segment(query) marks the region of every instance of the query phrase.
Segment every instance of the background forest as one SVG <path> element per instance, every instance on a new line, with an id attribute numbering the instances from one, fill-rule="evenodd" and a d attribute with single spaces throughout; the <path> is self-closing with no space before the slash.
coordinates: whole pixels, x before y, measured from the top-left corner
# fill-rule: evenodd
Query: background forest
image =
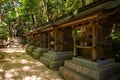
<path id="1" fill-rule="evenodd" d="M 78 7 L 79 8 L 83 6 L 91 3 L 96 0 L 0 0 L 0 31 L 1 29 L 0 38 L 2 39 L 6 39 L 9 35 L 10 37 L 15 35 L 17 36 L 23 36 L 21 35 L 35 29 L 36 28 L 40 27 L 44 24 L 51 21 L 54 21 L 56 18 L 69 13 L 72 11 L 75 14 L 73 15 L 77 14 Z M 16 34 L 17 32 L 17 35 Z"/>

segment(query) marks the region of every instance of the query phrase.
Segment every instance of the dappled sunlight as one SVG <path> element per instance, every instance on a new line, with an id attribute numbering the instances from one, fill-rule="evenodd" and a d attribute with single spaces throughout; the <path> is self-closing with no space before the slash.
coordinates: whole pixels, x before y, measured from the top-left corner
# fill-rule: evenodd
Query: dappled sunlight
<path id="1" fill-rule="evenodd" d="M 29 61 L 25 59 L 23 59 L 19 61 L 20 63 L 25 64 L 29 63 Z"/>
<path id="2" fill-rule="evenodd" d="M 34 63 L 37 65 L 35 66 L 43 66 L 43 64 L 39 62 Z"/>
<path id="3" fill-rule="evenodd" d="M 18 71 L 20 70 L 18 68 L 14 68 L 6 71 L 5 70 L 4 78 L 7 79 L 11 79 L 19 75 Z"/>
<path id="4" fill-rule="evenodd" d="M 33 75 L 31 76 L 27 76 L 22 79 L 24 80 L 44 80 L 40 77 L 35 76 L 37 75 Z"/>
<path id="5" fill-rule="evenodd" d="M 0 51 L 8 53 L 18 52 L 25 53 L 25 52 L 26 51 L 21 48 L 6 48 L 4 49 L 0 49 Z"/>
<path id="6" fill-rule="evenodd" d="M 12 60 L 11 63 L 16 63 L 17 61 L 16 60 Z"/>
<path id="7" fill-rule="evenodd" d="M 45 71 L 46 76 L 48 73 L 49 75 L 49 71 Z"/>
<path id="8" fill-rule="evenodd" d="M 15 76 L 13 75 L 15 74 L 9 72 L 5 73 L 5 78 L 8 79 L 13 78 Z"/>
<path id="9" fill-rule="evenodd" d="M 3 72 L 5 71 L 2 69 L 0 69 L 0 73 Z"/>
<path id="10" fill-rule="evenodd" d="M 30 56 L 25 53 L 24 54 L 20 53 L 17 53 L 13 52 L 15 53 L 11 53 L 9 54 L 3 53 L 5 57 L 3 58 L 5 59 L 1 59 L 0 62 L 0 80 L 63 80 L 58 74 L 58 73 L 49 69 L 42 63 L 37 60 L 34 59 Z"/>
<path id="11" fill-rule="evenodd" d="M 28 66 L 23 66 L 22 70 L 25 71 L 29 71 L 30 69 L 30 67 Z"/>
<path id="12" fill-rule="evenodd" d="M 29 61 L 30 65 L 31 64 L 35 63 L 33 61 Z"/>

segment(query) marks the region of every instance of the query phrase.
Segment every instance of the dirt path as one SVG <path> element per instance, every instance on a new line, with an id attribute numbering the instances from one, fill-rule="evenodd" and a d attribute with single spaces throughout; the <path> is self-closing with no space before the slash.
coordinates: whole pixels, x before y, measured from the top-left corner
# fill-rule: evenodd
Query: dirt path
<path id="1" fill-rule="evenodd" d="M 5 50 L 1 50 L 3 51 L 6 53 L 1 52 L 0 53 L 0 54 L 4 54 L 4 59 L 0 59 L 0 80 L 63 80 L 60 76 L 59 72 L 58 71 L 54 71 L 48 68 L 40 62 L 36 60 L 35 60 L 30 56 L 23 52 L 20 51 L 22 50 L 18 51 L 20 49 L 18 49 L 14 51 L 14 49 L 3 49 Z M 8 52 L 7 54 L 5 51 L 7 50 L 13 50 L 13 52 Z"/>

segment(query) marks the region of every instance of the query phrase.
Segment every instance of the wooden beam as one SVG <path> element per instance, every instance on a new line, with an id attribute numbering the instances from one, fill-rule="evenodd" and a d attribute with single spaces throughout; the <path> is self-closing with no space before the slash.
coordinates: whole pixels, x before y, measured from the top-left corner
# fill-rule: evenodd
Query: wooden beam
<path id="1" fill-rule="evenodd" d="M 46 32 L 50 31 L 54 29 L 51 25 L 50 27 L 46 28 L 40 31 L 42 32 Z"/>
<path id="2" fill-rule="evenodd" d="M 99 14 L 97 14 L 92 16 L 91 16 L 80 19 L 76 20 L 66 23 L 60 25 L 58 26 L 64 27 L 69 26 L 74 24 L 81 23 L 85 21 L 86 21 L 99 17 Z"/>
<path id="3" fill-rule="evenodd" d="M 90 46 L 82 46 L 76 45 L 77 48 L 81 48 L 92 49 L 92 47 Z"/>

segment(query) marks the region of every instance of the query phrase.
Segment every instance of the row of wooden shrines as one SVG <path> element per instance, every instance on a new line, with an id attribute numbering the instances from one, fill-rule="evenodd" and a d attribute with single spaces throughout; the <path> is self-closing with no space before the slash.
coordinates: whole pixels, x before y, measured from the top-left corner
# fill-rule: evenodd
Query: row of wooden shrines
<path id="1" fill-rule="evenodd" d="M 59 25 L 54 26 L 50 26 L 53 28 L 51 29 L 47 29 L 43 31 L 40 31 L 38 30 L 27 35 L 28 43 L 31 45 L 37 46 L 41 48 L 48 48 L 48 50 L 57 51 L 57 52 L 64 51 L 73 51 L 74 56 L 81 56 L 87 58 L 88 58 L 95 61 L 97 59 L 108 58 L 112 57 L 112 39 L 112 35 L 111 37 L 113 24 L 112 22 L 111 24 L 106 21 L 107 19 L 105 18 L 101 19 L 101 16 L 97 15 L 92 15 L 94 16 L 86 17 L 86 18 L 75 21 L 73 21 L 73 23 Z"/>
<path id="2" fill-rule="evenodd" d="M 56 52 L 63 51 L 73 51 L 74 56 L 82 56 L 86 58 L 88 58 L 94 61 L 95 61 L 98 59 L 108 58 L 112 57 L 112 30 L 115 24 L 119 23 L 119 4 L 118 6 L 119 0 L 114 1 L 110 1 L 102 0 L 84 7 L 79 9 L 79 13 L 75 16 L 74 17 L 70 15 L 65 16 L 63 19 L 57 20 L 55 22 L 51 22 L 54 24 L 48 23 L 47 26 L 48 24 L 47 28 L 46 25 L 43 25 L 42 28 L 37 29 L 25 35 L 27 38 L 29 44 L 43 48 L 47 48 L 49 50 L 58 51 Z M 112 3 L 114 4 L 111 4 Z"/>

